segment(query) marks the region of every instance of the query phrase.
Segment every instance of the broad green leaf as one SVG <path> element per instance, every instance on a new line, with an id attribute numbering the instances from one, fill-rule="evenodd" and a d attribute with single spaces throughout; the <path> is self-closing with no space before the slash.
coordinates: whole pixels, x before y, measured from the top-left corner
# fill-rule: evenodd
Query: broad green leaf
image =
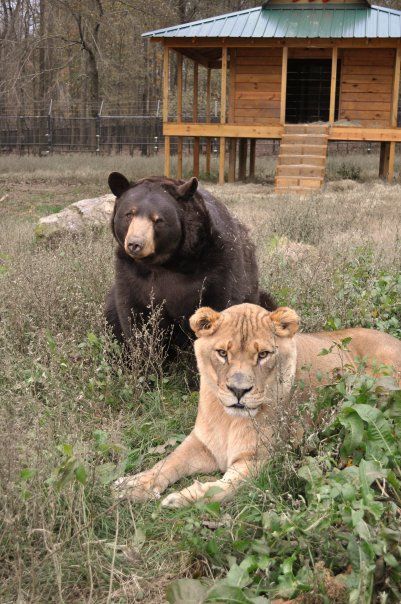
<path id="1" fill-rule="evenodd" d="M 362 442 L 364 433 L 364 424 L 362 419 L 352 407 L 346 407 L 341 412 L 339 416 L 339 421 L 346 429 L 348 431 L 344 439 L 342 448 L 345 455 L 351 454 L 355 449 L 359 447 Z"/>
<path id="2" fill-rule="evenodd" d="M 241 604 L 253 604 L 252 600 L 249 599 L 243 592 L 241 588 L 232 586 L 221 582 L 208 591 L 206 599 L 204 601 L 205 604 L 214 603 Z"/>
<path id="3" fill-rule="evenodd" d="M 248 573 L 246 569 L 241 568 L 235 563 L 230 569 L 224 581 L 229 585 L 236 587 L 245 587 L 251 583 L 251 580 Z"/>
<path id="4" fill-rule="evenodd" d="M 82 465 L 80 465 L 75 468 L 75 476 L 78 481 L 82 484 L 85 484 L 87 480 L 87 472 L 84 466 Z"/>
<path id="5" fill-rule="evenodd" d="M 198 580 L 192 579 L 180 579 L 175 581 L 174 581 L 167 587 L 166 594 L 167 601 L 171 604 L 203 604 L 207 591 L 207 587 Z"/>

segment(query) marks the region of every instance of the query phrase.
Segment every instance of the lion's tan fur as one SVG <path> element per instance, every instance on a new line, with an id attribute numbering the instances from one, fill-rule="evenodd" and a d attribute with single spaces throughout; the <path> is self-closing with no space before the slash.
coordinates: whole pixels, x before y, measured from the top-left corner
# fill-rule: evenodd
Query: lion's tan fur
<path id="1" fill-rule="evenodd" d="M 399 384 L 401 373 L 401 341 L 377 331 L 359 328 L 312 334 L 297 334 L 299 319 L 293 309 L 281 308 L 271 313 L 253 304 L 242 304 L 218 313 L 208 308 L 200 308 L 191 319 L 191 326 L 198 338 L 195 344 L 195 351 L 200 373 L 200 389 L 198 413 L 194 429 L 176 450 L 150 470 L 132 477 L 125 477 L 116 483 L 120 496 L 141 500 L 159 496 L 168 486 L 182 477 L 197 473 L 209 473 L 219 470 L 225 474 L 221 479 L 205 483 L 195 482 L 188 488 L 170 494 L 161 503 L 166 506 L 179 507 L 207 496 L 214 500 L 222 500 L 232 495 L 241 481 L 254 470 L 259 462 L 267 458 L 274 444 L 274 439 L 293 393 L 297 380 L 302 380 L 306 387 L 305 392 L 330 379 L 334 370 L 348 365 L 354 366 L 363 358 L 368 372 L 375 373 L 380 365 L 391 366 Z M 242 396 L 239 400 L 234 385 L 245 386 Z M 319 355 L 323 348 L 333 351 L 323 356 Z M 352 339 L 347 345 L 341 344 L 347 337 Z"/>

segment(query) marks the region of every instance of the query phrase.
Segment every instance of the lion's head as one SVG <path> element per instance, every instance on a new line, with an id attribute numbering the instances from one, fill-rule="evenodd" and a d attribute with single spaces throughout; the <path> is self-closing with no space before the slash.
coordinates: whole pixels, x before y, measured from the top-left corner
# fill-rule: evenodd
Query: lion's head
<path id="1" fill-rule="evenodd" d="M 214 393 L 230 415 L 245 416 L 255 416 L 263 405 L 282 399 L 291 389 L 295 375 L 296 363 L 296 346 L 293 337 L 299 328 L 299 318 L 295 311 L 285 307 L 270 312 L 259 306 L 245 303 L 231 307 L 220 313 L 206 307 L 201 308 L 190 318 L 190 324 L 197 337 L 195 344 L 195 351 L 201 378 Z"/>

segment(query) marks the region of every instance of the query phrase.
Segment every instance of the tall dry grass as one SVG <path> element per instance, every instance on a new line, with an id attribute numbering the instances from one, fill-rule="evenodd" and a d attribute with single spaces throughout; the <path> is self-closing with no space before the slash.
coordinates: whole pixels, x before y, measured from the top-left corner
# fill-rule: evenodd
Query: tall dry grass
<path id="1" fill-rule="evenodd" d="M 142 506 L 116 506 L 110 495 L 110 482 L 123 471 L 147 468 L 165 453 L 153 450 L 172 438 L 179 442 L 192 424 L 196 410 L 196 395 L 188 386 L 181 366 L 161 373 L 159 352 L 149 360 L 146 350 L 129 367 L 109 337 L 103 321 L 103 298 L 113 279 L 113 242 L 109 230 L 77 239 L 65 238 L 57 247 L 41 247 L 33 241 L 33 223 L 18 214 L 5 215 L 0 234 L 0 478 L 0 602 L 163 602 L 165 585 L 174 577 L 218 572 L 205 566 L 200 569 L 190 550 L 180 547 L 180 530 L 195 531 L 185 512 L 160 513 L 155 503 Z M 257 245 L 262 284 L 281 302 L 299 310 L 305 330 L 321 329 L 330 324 L 375 324 L 388 310 L 382 289 L 377 295 L 378 280 L 385 274 L 395 283 L 401 268 L 400 216 L 401 185 L 387 186 L 375 182 L 367 184 L 331 183 L 326 191 L 304 200 L 275 196 L 270 186 L 246 185 L 210 187 L 248 227 Z M 25 178 L 43 178 L 47 187 L 59 178 L 85 178 L 91 186 L 103 186 L 108 172 L 116 168 L 136 178 L 159 168 L 152 163 L 131 163 L 131 158 L 98 158 L 59 160 L 40 169 L 38 159 L 24 158 L 24 166 L 0 157 L 0 166 L 9 165 L 8 182 L 23 173 Z M 399 306 L 392 312 L 397 320 Z M 147 348 L 156 344 L 151 338 Z"/>

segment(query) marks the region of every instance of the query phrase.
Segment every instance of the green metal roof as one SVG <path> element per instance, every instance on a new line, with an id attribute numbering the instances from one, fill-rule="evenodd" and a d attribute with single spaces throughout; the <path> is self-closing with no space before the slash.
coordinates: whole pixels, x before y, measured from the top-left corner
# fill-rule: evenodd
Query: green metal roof
<path id="1" fill-rule="evenodd" d="M 260 7 L 222 15 L 176 26 L 156 30 L 144 33 L 143 37 L 168 38 L 214 38 L 218 37 L 229 38 L 390 38 L 401 38 L 401 11 L 381 7 L 358 4 L 327 4 L 321 5 L 311 4 L 289 5 L 272 4 L 264 8 Z"/>

